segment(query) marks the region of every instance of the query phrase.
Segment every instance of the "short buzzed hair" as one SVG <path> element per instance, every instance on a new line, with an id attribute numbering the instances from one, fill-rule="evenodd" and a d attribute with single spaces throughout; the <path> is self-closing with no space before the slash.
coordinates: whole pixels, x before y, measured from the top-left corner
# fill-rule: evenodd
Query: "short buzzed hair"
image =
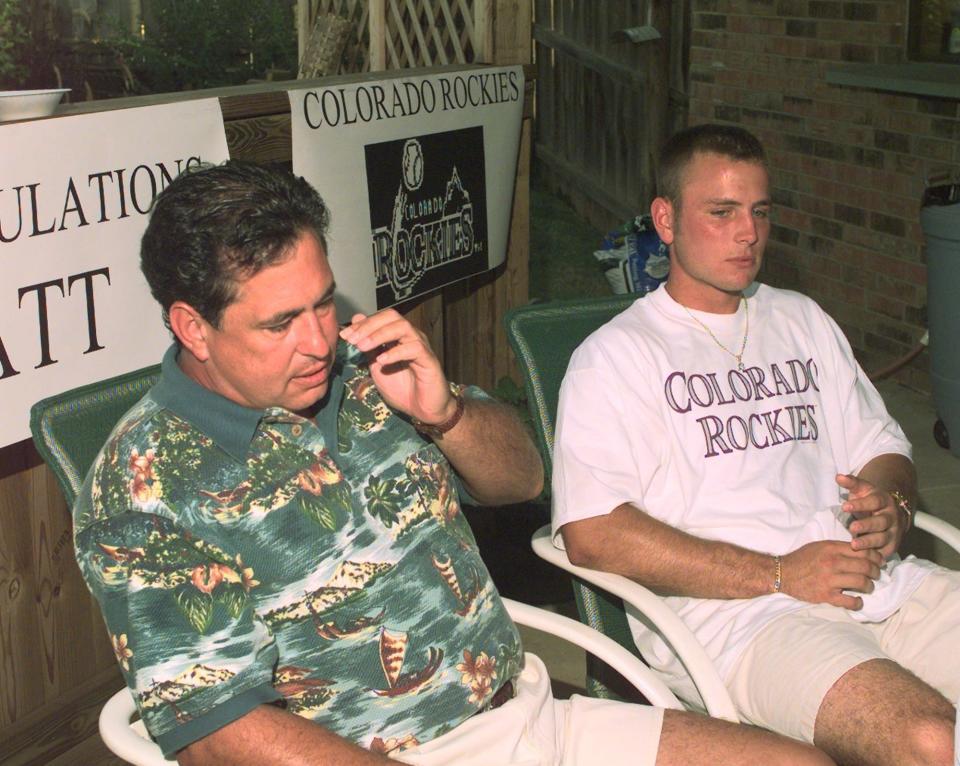
<path id="1" fill-rule="evenodd" d="M 658 185 L 659 195 L 669 200 L 677 210 L 680 206 L 685 172 L 697 153 L 713 153 L 739 161 L 752 162 L 766 166 L 766 155 L 761 142 L 751 133 L 742 127 L 707 123 L 687 128 L 676 133 L 666 142 L 660 152 Z"/>

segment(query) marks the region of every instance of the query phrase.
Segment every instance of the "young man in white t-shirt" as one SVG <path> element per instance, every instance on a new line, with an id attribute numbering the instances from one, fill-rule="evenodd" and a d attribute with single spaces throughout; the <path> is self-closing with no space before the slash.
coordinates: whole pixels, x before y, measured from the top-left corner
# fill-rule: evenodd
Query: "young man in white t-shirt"
<path id="1" fill-rule="evenodd" d="M 625 575 L 663 594 L 713 657 L 743 719 L 814 743 L 841 763 L 894 764 L 953 764 L 953 737 L 960 673 L 954 656 L 960 635 L 960 576 L 926 561 L 896 556 L 916 503 L 916 484 L 909 443 L 855 360 L 842 331 L 814 302 L 796 293 L 755 284 L 770 230 L 769 180 L 763 148 L 754 136 L 740 128 L 705 124 L 680 132 L 665 145 L 660 164 L 661 195 L 651 205 L 653 223 L 670 250 L 671 268 L 666 285 L 637 302 L 593 335 L 573 355 L 561 391 L 554 459 L 554 534 L 574 563 Z M 671 650 L 639 621 L 630 619 L 641 652 L 680 696 L 696 704 L 697 694 Z"/>

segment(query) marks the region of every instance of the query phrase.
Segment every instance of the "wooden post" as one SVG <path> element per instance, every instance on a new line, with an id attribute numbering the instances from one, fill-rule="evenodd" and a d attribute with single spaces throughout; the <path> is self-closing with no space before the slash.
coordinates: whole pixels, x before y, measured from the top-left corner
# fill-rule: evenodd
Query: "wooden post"
<path id="1" fill-rule="evenodd" d="M 386 0 L 370 0 L 368 21 L 369 39 L 370 71 L 381 71 L 386 69 Z"/>
<path id="2" fill-rule="evenodd" d="M 311 11 L 312 0 L 297 0 L 296 17 L 298 45 L 298 62 L 302 61 L 310 31 L 312 14 Z"/>
<path id="3" fill-rule="evenodd" d="M 474 16 L 473 20 L 474 30 L 474 63 L 493 63 L 494 57 L 493 8 L 493 0 L 474 0 Z"/>
<path id="4" fill-rule="evenodd" d="M 448 377 L 459 382 L 474 383 L 490 390 L 500 378 L 509 375 L 519 380 L 502 322 L 503 313 L 511 307 L 525 304 L 528 298 L 529 242 L 529 180 L 531 115 L 525 112 L 516 175 L 506 264 L 498 270 L 473 277 L 444 289 L 444 362 Z M 532 18 L 531 3 L 525 0 L 497 0 L 495 15 L 492 0 L 475 0 L 475 30 L 485 27 L 490 31 L 483 44 L 489 51 L 488 62 L 500 65 L 530 63 L 532 44 L 531 32 Z"/>
<path id="5" fill-rule="evenodd" d="M 129 13 L 130 17 L 129 24 L 129 33 L 136 37 L 140 37 L 140 29 L 143 18 L 142 9 L 142 4 L 141 0 L 129 0 Z"/>
<path id="6" fill-rule="evenodd" d="M 528 0 L 514 0 L 510 2 L 499 0 L 495 16 L 491 21 L 490 28 L 492 37 L 491 46 L 493 63 L 500 65 L 519 64 L 530 64 L 532 60 L 532 26 L 533 22 L 532 3 Z"/>

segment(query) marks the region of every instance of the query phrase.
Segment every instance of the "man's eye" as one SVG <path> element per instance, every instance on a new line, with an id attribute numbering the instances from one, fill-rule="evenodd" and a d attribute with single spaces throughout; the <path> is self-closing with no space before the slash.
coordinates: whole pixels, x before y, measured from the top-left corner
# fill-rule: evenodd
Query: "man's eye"
<path id="1" fill-rule="evenodd" d="M 715 217 L 725 217 L 729 215 L 730 211 L 729 209 L 716 209 L 711 211 L 711 215 Z"/>
<path id="2" fill-rule="evenodd" d="M 290 325 L 290 321 L 289 320 L 282 323 L 276 325 L 268 326 L 266 329 L 270 332 L 276 334 L 280 334 L 284 332 L 288 329 Z"/>
<path id="3" fill-rule="evenodd" d="M 758 208 L 754 210 L 754 216 L 758 218 L 762 218 L 764 219 L 769 218 L 770 214 L 770 210 L 767 208 Z"/>

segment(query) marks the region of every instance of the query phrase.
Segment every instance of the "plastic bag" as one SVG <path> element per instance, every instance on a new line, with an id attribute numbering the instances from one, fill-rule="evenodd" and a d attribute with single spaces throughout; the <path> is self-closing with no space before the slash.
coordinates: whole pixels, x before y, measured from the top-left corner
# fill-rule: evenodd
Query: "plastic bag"
<path id="1" fill-rule="evenodd" d="M 632 293 L 646 294 L 653 291 L 666 280 L 669 270 L 669 251 L 656 232 L 649 215 L 637 217 L 605 236 L 600 249 L 593 254 L 605 266 L 605 274 L 615 294 Z"/>

